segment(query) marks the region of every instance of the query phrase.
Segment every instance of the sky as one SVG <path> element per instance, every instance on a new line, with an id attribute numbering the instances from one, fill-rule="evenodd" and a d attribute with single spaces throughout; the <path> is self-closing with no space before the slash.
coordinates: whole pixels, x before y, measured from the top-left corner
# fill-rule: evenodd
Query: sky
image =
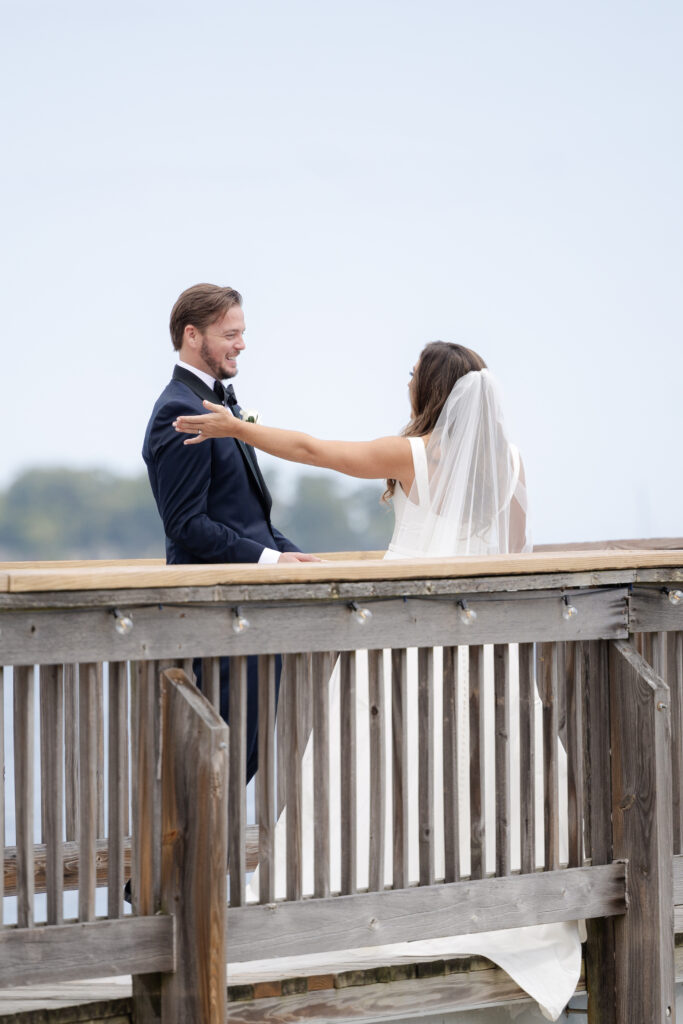
<path id="1" fill-rule="evenodd" d="M 202 280 L 237 287 L 244 297 L 247 346 L 235 385 L 242 405 L 259 410 L 264 421 L 332 438 L 364 439 L 398 432 L 408 419 L 407 382 L 422 345 L 437 338 L 464 343 L 481 353 L 502 385 L 510 430 L 526 463 L 534 537 L 537 543 L 683 534 L 680 461 L 683 125 L 683 8 L 679 2 L 504 0 L 255 0 L 251 3 L 127 0 L 110 3 L 0 0 L 1 212 L 0 287 L 3 297 L 1 402 L 4 418 L 0 489 L 32 466 L 100 467 L 127 474 L 142 472 L 141 441 L 153 403 L 171 375 L 175 357 L 168 336 L 169 311 L 181 290 Z"/>

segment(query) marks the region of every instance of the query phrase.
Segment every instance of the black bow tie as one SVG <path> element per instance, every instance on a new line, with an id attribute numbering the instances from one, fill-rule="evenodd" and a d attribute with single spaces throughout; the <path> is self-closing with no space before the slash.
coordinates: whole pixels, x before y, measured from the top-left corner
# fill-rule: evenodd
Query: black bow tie
<path id="1" fill-rule="evenodd" d="M 232 384 L 225 386 L 217 379 L 214 383 L 213 390 L 221 404 L 226 404 L 233 412 L 239 405 Z"/>

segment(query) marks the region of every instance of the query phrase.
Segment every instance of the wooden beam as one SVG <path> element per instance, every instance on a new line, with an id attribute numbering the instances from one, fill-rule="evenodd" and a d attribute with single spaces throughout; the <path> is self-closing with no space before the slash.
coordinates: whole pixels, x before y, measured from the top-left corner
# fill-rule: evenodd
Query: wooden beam
<path id="1" fill-rule="evenodd" d="M 674 631 L 683 630 L 683 602 L 677 605 L 672 604 L 669 599 L 664 587 L 638 585 L 634 587 L 629 600 L 630 609 L 629 616 L 631 633 L 644 632 Z M 683 587 L 672 585 L 670 589 L 683 589 Z"/>
<path id="2" fill-rule="evenodd" d="M 620 862 L 609 865 L 512 876 L 322 899 L 230 909 L 228 915 L 228 957 L 230 962 L 277 957 L 284 949 L 289 955 L 368 946 L 556 922 L 624 914 L 626 907 L 626 866 Z"/>
<path id="3" fill-rule="evenodd" d="M 0 986 L 17 986 L 130 974 L 134 972 L 174 971 L 174 921 L 172 917 L 157 915 L 150 917 L 128 917 L 120 919 L 49 926 L 39 926 L 29 929 L 6 928 L 0 931 Z"/>
<path id="4" fill-rule="evenodd" d="M 371 603 L 373 618 L 360 627 L 344 601 L 309 602 L 303 615 L 299 604 L 280 603 L 254 604 L 248 608 L 249 629 L 237 635 L 230 627 L 232 613 L 229 605 L 201 607 L 171 604 L 126 608 L 133 620 L 133 631 L 123 636 L 116 633 L 113 606 L 108 609 L 72 610 L 66 618 L 62 610 L 2 612 L 2 630 L 0 634 L 0 664 L 38 664 L 72 660 L 76 654 L 81 661 L 120 661 L 315 651 L 412 646 L 440 646 L 627 637 L 627 588 L 587 590 L 573 598 L 580 612 L 568 621 L 562 618 L 562 598 L 556 594 L 468 595 L 468 602 L 477 612 L 477 620 L 470 623 L 460 620 L 456 599 L 406 599 L 400 596 Z"/>

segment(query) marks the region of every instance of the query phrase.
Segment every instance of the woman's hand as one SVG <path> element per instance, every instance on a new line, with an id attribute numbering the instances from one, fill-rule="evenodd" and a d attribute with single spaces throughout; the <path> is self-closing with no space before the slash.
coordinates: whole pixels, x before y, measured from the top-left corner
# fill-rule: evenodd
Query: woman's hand
<path id="1" fill-rule="evenodd" d="M 209 412 L 203 415 L 183 416 L 178 417 L 172 424 L 177 432 L 197 435 L 184 441 L 184 445 L 198 444 L 209 438 L 216 437 L 229 437 L 236 436 L 239 424 L 243 421 L 238 419 L 223 406 L 207 401 L 203 401 L 203 405 Z"/>

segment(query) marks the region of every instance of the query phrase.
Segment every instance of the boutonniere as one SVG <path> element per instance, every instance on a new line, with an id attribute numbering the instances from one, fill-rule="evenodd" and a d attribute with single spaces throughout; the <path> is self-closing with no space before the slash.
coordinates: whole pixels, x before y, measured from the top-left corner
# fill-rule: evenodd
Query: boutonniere
<path id="1" fill-rule="evenodd" d="M 260 413 L 256 410 L 252 410 L 240 409 L 240 418 L 245 422 L 257 424 L 261 421 Z"/>

